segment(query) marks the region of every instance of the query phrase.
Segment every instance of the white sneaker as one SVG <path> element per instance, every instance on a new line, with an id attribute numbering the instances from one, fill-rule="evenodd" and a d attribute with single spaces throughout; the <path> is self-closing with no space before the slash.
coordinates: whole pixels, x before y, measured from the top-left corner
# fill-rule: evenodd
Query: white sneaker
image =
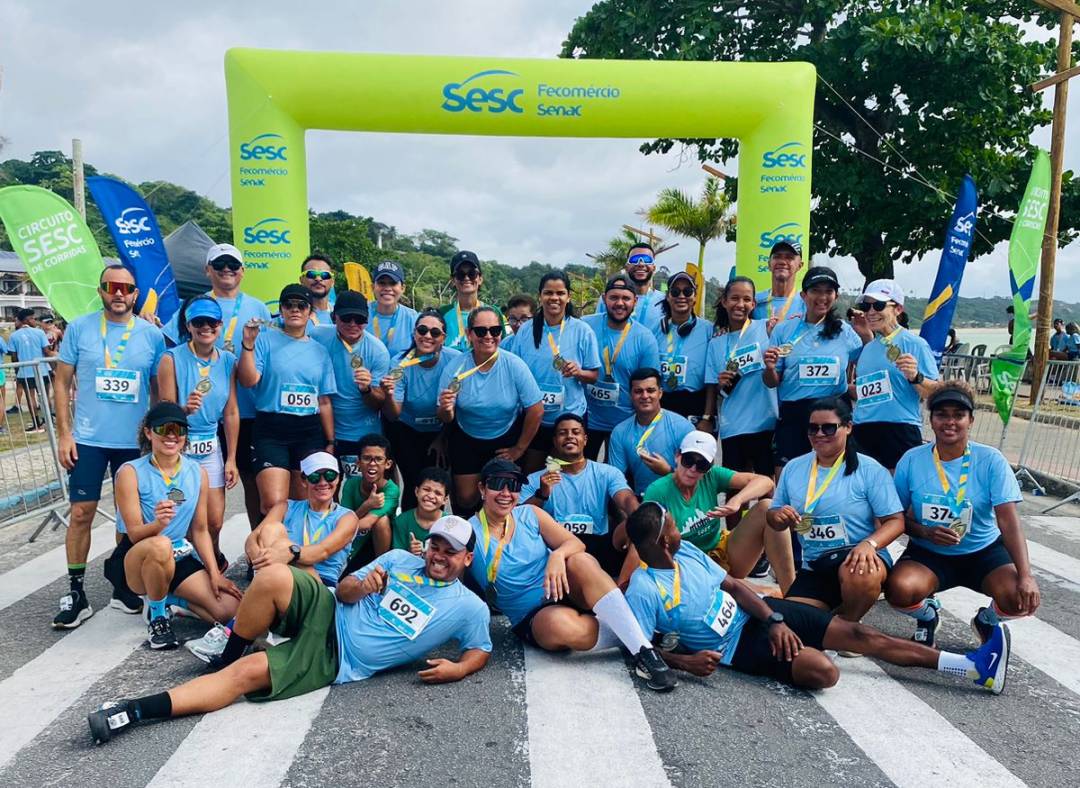
<path id="1" fill-rule="evenodd" d="M 222 655 L 230 635 L 230 631 L 223 624 L 215 624 L 202 638 L 186 641 L 185 646 L 191 653 L 204 662 L 209 663 L 212 657 Z"/>

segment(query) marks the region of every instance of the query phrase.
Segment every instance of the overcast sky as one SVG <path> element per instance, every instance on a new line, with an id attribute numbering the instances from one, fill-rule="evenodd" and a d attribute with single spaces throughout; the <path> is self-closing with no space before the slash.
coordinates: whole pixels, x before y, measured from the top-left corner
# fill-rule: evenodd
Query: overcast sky
<path id="1" fill-rule="evenodd" d="M 111 0 L 106 14 L 86 2 L 6 0 L 0 5 L 0 134 L 11 141 L 2 156 L 26 159 L 39 149 L 69 149 L 72 137 L 82 138 L 87 162 L 136 182 L 163 179 L 179 183 L 226 205 L 230 204 L 223 54 L 231 46 L 394 53 L 554 57 L 574 21 L 592 5 L 588 0 L 353 1 L 165 4 Z M 518 265 L 534 260 L 555 264 L 584 260 L 584 253 L 599 249 L 666 185 L 698 191 L 704 173 L 674 156 L 642 156 L 633 140 L 547 140 L 311 132 L 308 136 L 309 197 L 315 210 L 341 210 L 373 216 L 407 234 L 427 227 L 444 230 L 483 256 Z M 971 296 L 1008 295 L 1006 244 L 969 266 L 962 293 Z M 1058 253 L 1056 298 L 1080 302 L 1080 242 Z M 898 266 L 897 277 L 907 290 L 926 296 L 940 255 L 934 254 L 910 266 Z M 1066 168 L 1080 170 L 1080 83 L 1072 90 Z M 707 255 L 707 274 L 724 277 L 733 259 L 734 245 L 716 244 Z M 844 282 L 862 283 L 852 259 L 817 260 L 835 266 Z M 696 244 L 686 240 L 666 258 L 673 268 L 696 255 Z M 1035 140 L 1049 148 L 1048 129 Z M 942 228 L 950 211 L 942 208 Z"/>

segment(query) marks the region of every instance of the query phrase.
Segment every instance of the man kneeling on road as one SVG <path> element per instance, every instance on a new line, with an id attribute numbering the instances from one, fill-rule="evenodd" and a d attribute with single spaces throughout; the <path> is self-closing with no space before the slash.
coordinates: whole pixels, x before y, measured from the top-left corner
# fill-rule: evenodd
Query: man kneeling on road
<path id="1" fill-rule="evenodd" d="M 1004 624 L 997 624 L 982 647 L 965 655 L 943 651 L 890 636 L 868 626 L 835 617 L 830 612 L 788 600 L 760 598 L 747 583 L 730 576 L 700 550 L 682 539 L 672 517 L 656 502 L 645 502 L 628 519 L 626 530 L 643 564 L 632 575 L 626 598 L 643 632 L 661 632 L 662 657 L 669 666 L 706 677 L 721 665 L 752 675 L 761 675 L 798 687 L 822 689 L 836 685 L 840 672 L 822 649 L 849 650 L 899 665 L 935 669 L 946 674 L 973 679 L 975 684 L 999 695 L 1004 690 L 1009 656 L 1009 633 Z"/>
<path id="2" fill-rule="evenodd" d="M 475 537 L 470 524 L 452 514 L 434 522 L 424 559 L 402 550 L 392 550 L 356 572 L 341 579 L 335 595 L 309 572 L 277 563 L 260 569 L 241 603 L 230 638 L 222 655 L 211 660 L 211 672 L 165 692 L 139 698 L 107 702 L 87 716 L 92 738 L 100 744 L 136 722 L 210 712 L 224 708 L 245 694 L 251 701 L 283 700 L 333 684 L 367 679 L 377 672 L 413 662 L 451 639 L 457 639 L 463 652 L 458 660 L 430 659 L 418 676 L 428 684 L 457 681 L 485 667 L 492 649 L 489 633 L 490 616 L 486 605 L 458 581 L 472 560 Z M 292 639 L 264 651 L 242 656 L 252 641 L 270 629 Z"/>

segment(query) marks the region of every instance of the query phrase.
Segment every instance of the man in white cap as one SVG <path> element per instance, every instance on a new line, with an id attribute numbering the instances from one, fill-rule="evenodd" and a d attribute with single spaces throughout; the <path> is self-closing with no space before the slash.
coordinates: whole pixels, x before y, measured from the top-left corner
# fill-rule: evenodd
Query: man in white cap
<path id="1" fill-rule="evenodd" d="M 289 698 L 332 684 L 366 679 L 380 671 L 415 662 L 453 638 L 459 642 L 462 653 L 457 661 L 443 658 L 426 659 L 427 667 L 417 673 L 425 683 L 445 683 L 459 680 L 485 667 L 492 649 L 489 633 L 490 615 L 486 605 L 459 581 L 472 559 L 475 537 L 470 524 L 451 514 L 433 523 L 425 557 L 394 549 L 342 579 L 335 595 L 308 572 L 275 563 L 260 570 L 246 593 L 224 653 L 210 662 L 214 671 L 165 692 L 139 698 L 107 702 L 87 716 L 93 740 L 101 744 L 136 722 L 211 712 L 226 707 L 244 694 L 253 702 Z M 250 642 L 276 624 L 275 632 L 291 639 L 264 651 L 242 656 Z"/>
<path id="2" fill-rule="evenodd" d="M 671 514 L 683 540 L 693 544 L 734 577 L 746 578 L 765 551 L 776 576 L 782 592 L 793 582 L 795 573 L 790 536 L 767 527 L 765 519 L 775 487 L 771 478 L 748 472 L 736 472 L 714 463 L 718 446 L 713 435 L 700 431 L 692 431 L 684 437 L 677 453 L 673 472 L 653 482 L 645 491 L 644 500 L 658 502 Z M 748 507 L 748 511 L 735 528 L 727 531 L 724 519 L 741 512 Z M 718 495 L 725 493 L 725 503 L 718 504 Z"/>

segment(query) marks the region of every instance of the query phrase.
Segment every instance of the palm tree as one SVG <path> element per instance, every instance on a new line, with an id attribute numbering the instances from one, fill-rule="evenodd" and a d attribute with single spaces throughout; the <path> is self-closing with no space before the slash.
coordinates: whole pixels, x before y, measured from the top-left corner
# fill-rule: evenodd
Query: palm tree
<path id="1" fill-rule="evenodd" d="M 593 260 L 602 270 L 606 278 L 622 271 L 626 263 L 629 250 L 632 245 L 642 240 L 645 234 L 636 232 L 625 225 L 620 234 L 610 239 L 605 249 L 595 253 L 588 253 L 586 256 Z M 653 251 L 657 256 L 679 244 L 663 244 L 661 239 L 654 236 L 652 240 L 657 248 Z"/>
<path id="2" fill-rule="evenodd" d="M 699 241 L 698 270 L 699 274 L 697 312 L 701 313 L 705 294 L 703 265 L 705 249 L 708 242 L 724 236 L 736 220 L 731 210 L 731 203 L 717 178 L 710 177 L 706 181 L 700 200 L 696 201 L 683 191 L 673 188 L 664 189 L 659 194 L 655 204 L 641 213 L 649 222 L 666 228 L 680 235 Z"/>

